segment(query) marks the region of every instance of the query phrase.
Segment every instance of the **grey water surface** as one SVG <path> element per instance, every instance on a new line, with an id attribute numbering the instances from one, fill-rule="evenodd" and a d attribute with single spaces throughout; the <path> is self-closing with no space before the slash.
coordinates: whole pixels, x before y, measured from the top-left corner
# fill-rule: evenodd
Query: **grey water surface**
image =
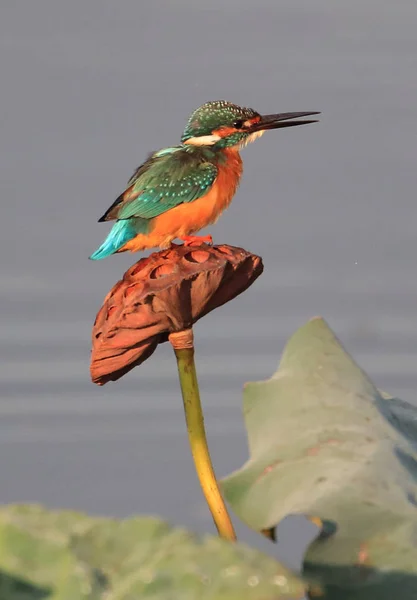
<path id="1" fill-rule="evenodd" d="M 96 222 L 149 151 L 177 143 L 189 112 L 207 100 L 226 99 L 265 112 L 322 110 L 319 124 L 272 132 L 244 151 L 245 172 L 240 189 L 229 210 L 210 231 L 216 241 L 243 246 L 264 257 L 265 273 L 246 294 L 209 316 L 196 326 L 197 358 L 209 440 L 218 475 L 225 475 L 246 461 L 247 449 L 241 411 L 241 390 L 244 382 L 272 375 L 287 337 L 310 317 L 322 314 L 377 385 L 412 402 L 416 402 L 417 286 L 417 3 L 413 0 L 349 0 L 283 0 L 169 1 L 4 1 L 0 10 L 0 189 L 1 199 L 0 242 L 1 269 L 0 286 L 0 502 L 36 502 L 122 517 L 136 512 L 157 514 L 198 531 L 213 531 L 189 455 L 174 361 L 170 347 L 160 347 L 152 359 L 117 383 L 97 388 L 89 380 L 90 330 L 105 293 L 138 257 L 125 254 L 94 263 L 86 259 L 108 232 L 108 225 Z M 284 528 L 281 556 L 294 566 L 311 531 L 299 520 Z M 276 550 L 240 526 L 240 537 L 272 553 Z"/>

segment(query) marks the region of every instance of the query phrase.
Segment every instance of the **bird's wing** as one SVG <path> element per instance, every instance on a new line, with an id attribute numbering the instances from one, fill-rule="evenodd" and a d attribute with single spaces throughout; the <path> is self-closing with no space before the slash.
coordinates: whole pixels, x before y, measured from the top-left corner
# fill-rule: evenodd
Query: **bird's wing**
<path id="1" fill-rule="evenodd" d="M 129 181 L 128 186 L 101 218 L 100 221 L 127 219 L 134 217 L 139 217 L 145 219 L 151 219 L 183 203 L 191 202 L 205 195 L 213 184 L 217 176 L 217 167 L 202 155 L 192 154 L 181 147 L 175 147 L 160 151 L 150 156 L 135 172 Z"/>

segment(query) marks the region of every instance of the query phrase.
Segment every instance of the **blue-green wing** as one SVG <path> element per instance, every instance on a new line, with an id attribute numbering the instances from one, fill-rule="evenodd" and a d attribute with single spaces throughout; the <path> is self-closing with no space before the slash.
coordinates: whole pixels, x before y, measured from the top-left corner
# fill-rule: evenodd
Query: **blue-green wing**
<path id="1" fill-rule="evenodd" d="M 206 159 L 203 154 L 193 153 L 178 147 L 163 150 L 154 154 L 136 170 L 129 182 L 128 187 L 119 197 L 100 220 L 125 219 L 136 217 L 151 219 L 183 203 L 191 202 L 205 195 L 213 184 L 217 176 L 217 167 Z"/>

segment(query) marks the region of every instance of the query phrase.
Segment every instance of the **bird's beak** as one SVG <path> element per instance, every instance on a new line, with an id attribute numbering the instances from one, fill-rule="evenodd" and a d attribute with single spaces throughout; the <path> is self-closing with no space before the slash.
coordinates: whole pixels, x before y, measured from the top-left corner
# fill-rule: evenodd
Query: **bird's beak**
<path id="1" fill-rule="evenodd" d="M 292 112 L 268 115 L 262 115 L 259 121 L 252 124 L 248 127 L 248 131 L 251 133 L 263 130 L 268 130 L 286 127 L 290 127 L 317 122 L 317 120 L 296 120 L 303 117 L 320 114 L 321 113 L 316 111 L 314 112 Z"/>

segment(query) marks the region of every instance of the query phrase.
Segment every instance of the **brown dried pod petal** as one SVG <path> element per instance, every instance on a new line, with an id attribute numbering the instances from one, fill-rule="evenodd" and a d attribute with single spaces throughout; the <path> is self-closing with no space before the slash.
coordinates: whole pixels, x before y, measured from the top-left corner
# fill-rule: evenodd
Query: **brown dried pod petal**
<path id="1" fill-rule="evenodd" d="M 174 245 L 169 249 L 154 253 L 131 267 L 107 295 L 94 323 L 92 338 L 91 375 L 93 382 L 102 385 L 111 380 L 115 381 L 134 367 L 145 361 L 154 351 L 159 343 L 167 341 L 169 334 L 190 328 L 197 320 L 212 310 L 234 298 L 248 288 L 263 271 L 262 259 L 242 249 L 226 245 L 214 246 L 203 244 L 199 246 Z"/>

